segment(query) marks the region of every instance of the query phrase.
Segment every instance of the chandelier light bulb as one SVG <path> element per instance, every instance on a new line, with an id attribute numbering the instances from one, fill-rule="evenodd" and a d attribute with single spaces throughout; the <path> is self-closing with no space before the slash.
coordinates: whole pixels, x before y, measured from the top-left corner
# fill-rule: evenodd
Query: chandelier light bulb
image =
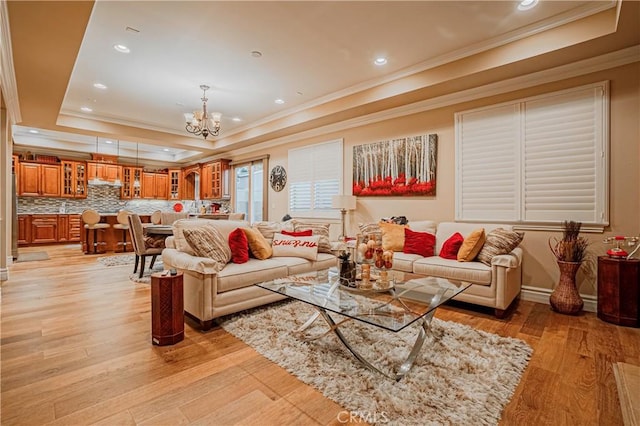
<path id="1" fill-rule="evenodd" d="M 208 135 L 218 136 L 220 128 L 221 113 L 217 112 L 209 114 L 207 112 L 207 103 L 208 99 L 205 92 L 211 88 L 206 85 L 201 85 L 199 89 L 203 90 L 203 95 L 201 99 L 203 103 L 202 110 L 200 111 L 194 111 L 193 114 L 188 113 L 184 113 L 186 124 L 185 129 L 190 133 L 197 135 L 202 135 L 206 139 Z"/>

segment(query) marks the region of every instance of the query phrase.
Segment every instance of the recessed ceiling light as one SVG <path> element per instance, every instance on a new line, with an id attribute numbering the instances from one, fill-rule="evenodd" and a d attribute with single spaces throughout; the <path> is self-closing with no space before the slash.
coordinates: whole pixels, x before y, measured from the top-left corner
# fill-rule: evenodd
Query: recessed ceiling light
<path id="1" fill-rule="evenodd" d="M 31 129 L 27 131 L 30 133 L 33 134 L 39 134 L 39 131 L 34 129 Z"/>
<path id="2" fill-rule="evenodd" d="M 276 104 L 280 104 L 280 105 L 285 103 L 286 102 L 282 99 L 277 99 L 274 101 Z"/>
<path id="3" fill-rule="evenodd" d="M 262 53 L 259 51 L 255 51 L 255 50 L 251 52 L 251 56 L 257 58 L 258 58 L 262 57 Z"/>
<path id="4" fill-rule="evenodd" d="M 107 144 L 111 144 L 114 143 L 110 140 L 105 140 L 105 143 Z"/>
<path id="5" fill-rule="evenodd" d="M 238 117 L 234 117 L 233 119 L 232 117 L 232 121 L 237 122 L 241 122 L 242 120 L 242 119 Z"/>
<path id="6" fill-rule="evenodd" d="M 164 148 L 163 150 L 164 152 L 168 152 L 171 151 L 167 148 Z"/>
<path id="7" fill-rule="evenodd" d="M 103 90 L 107 89 L 107 86 L 101 83 L 95 83 L 92 85 L 96 88 Z"/>
<path id="8" fill-rule="evenodd" d="M 375 59 L 374 64 L 379 66 L 384 65 L 387 63 L 387 59 L 383 57 L 379 57 Z"/>
<path id="9" fill-rule="evenodd" d="M 120 44 L 116 44 L 112 46 L 115 50 L 121 53 L 130 53 L 130 49 L 125 45 Z"/>
<path id="10" fill-rule="evenodd" d="M 80 108 L 82 111 L 87 112 L 91 112 L 93 111 L 92 108 L 91 108 L 84 106 Z"/>
<path id="11" fill-rule="evenodd" d="M 538 4 L 538 0 L 522 0 L 519 4 L 517 8 L 522 11 L 528 10 L 533 8 Z"/>

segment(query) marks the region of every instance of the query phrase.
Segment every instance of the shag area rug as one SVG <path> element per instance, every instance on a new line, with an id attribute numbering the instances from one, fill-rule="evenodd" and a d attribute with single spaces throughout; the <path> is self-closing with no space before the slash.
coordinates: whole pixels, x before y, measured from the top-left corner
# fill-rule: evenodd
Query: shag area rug
<path id="1" fill-rule="evenodd" d="M 129 280 L 139 283 L 150 283 L 151 279 L 150 274 L 161 271 L 164 269 L 162 261 L 159 255 L 152 269 L 149 268 L 150 262 L 150 256 L 146 260 L 146 267 L 142 278 L 139 277 L 139 273 L 133 273 L 129 275 Z M 125 255 L 106 256 L 97 258 L 98 262 L 108 267 L 118 266 L 133 265 L 135 264 L 135 255 L 129 254 Z"/>
<path id="2" fill-rule="evenodd" d="M 245 342 L 267 358 L 281 366 L 304 382 L 312 386 L 351 412 L 360 413 L 364 419 L 377 418 L 381 423 L 399 425 L 496 425 L 504 408 L 510 400 L 532 353 L 531 347 L 521 340 L 503 337 L 471 328 L 467 326 L 435 319 L 431 323 L 432 337 L 428 337 L 410 372 L 399 383 L 367 369 L 352 356 L 333 333 L 313 341 L 305 342 L 294 336 L 293 331 L 302 325 L 315 309 L 299 301 L 286 301 L 222 318 L 219 323 L 224 329 Z M 417 334 L 417 325 L 396 333 L 351 321 L 340 326 L 342 331 L 357 350 L 376 366 L 390 374 L 407 356 Z M 307 332 L 314 334 L 326 331 L 326 324 L 320 317 Z"/>

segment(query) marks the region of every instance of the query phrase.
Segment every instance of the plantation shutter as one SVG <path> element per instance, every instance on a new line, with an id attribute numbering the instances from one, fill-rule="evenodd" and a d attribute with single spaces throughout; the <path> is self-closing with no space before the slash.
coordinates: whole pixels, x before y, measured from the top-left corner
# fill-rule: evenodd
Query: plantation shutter
<path id="1" fill-rule="evenodd" d="M 338 140 L 290 150 L 288 156 L 289 170 L 289 207 L 291 215 L 297 217 L 320 218 L 339 218 L 339 211 L 331 208 L 332 197 L 339 194 L 342 183 L 343 167 L 342 140 Z"/>
<path id="2" fill-rule="evenodd" d="M 456 220 L 497 220 L 527 223 L 558 223 L 568 219 L 589 224 L 608 225 L 608 82 L 602 82 L 585 86 L 503 104 L 456 114 Z"/>
<path id="3" fill-rule="evenodd" d="M 513 221 L 518 220 L 520 200 L 519 195 L 520 158 L 519 145 L 520 134 L 518 113 L 519 105 L 505 105 L 458 116 L 457 131 L 458 153 L 456 157 L 457 179 L 457 218 L 469 220 L 494 220 Z"/>

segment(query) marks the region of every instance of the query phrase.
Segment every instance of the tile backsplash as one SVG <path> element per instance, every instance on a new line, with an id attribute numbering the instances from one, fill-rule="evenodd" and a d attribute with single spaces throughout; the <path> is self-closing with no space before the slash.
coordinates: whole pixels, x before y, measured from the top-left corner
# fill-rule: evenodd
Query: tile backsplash
<path id="1" fill-rule="evenodd" d="M 177 200 L 149 200 L 145 199 L 125 200 L 120 200 L 120 188 L 114 186 L 98 185 L 89 185 L 86 199 L 63 198 L 33 197 L 17 197 L 17 214 L 56 214 L 60 213 L 79 214 L 86 209 L 94 209 L 101 213 L 115 213 L 123 208 L 138 214 L 150 214 L 157 210 L 167 211 L 172 209 Z M 210 201 L 180 200 L 186 211 L 196 213 L 202 205 L 209 207 Z M 228 200 L 216 201 L 221 206 L 221 211 L 229 211 L 230 206 Z"/>

